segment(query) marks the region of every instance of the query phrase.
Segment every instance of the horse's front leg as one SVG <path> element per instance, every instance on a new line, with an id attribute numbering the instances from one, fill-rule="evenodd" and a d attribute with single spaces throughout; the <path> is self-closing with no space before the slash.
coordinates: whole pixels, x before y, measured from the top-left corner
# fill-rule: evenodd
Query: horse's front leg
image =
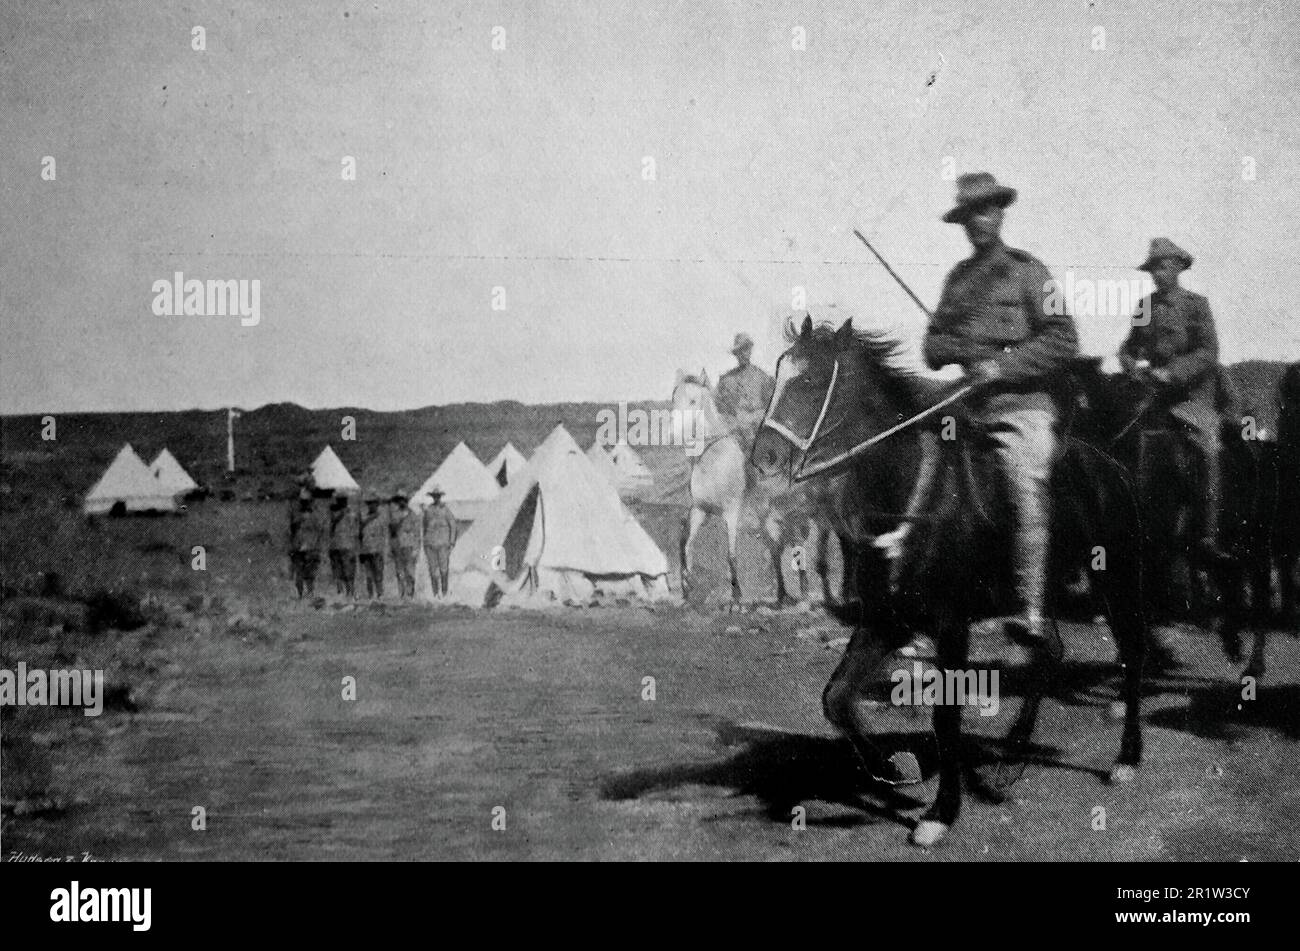
<path id="1" fill-rule="evenodd" d="M 741 591 L 738 582 L 736 563 L 736 554 L 741 508 L 738 503 L 725 511 L 724 517 L 727 526 L 728 538 L 728 561 L 732 596 L 729 610 L 737 610 L 741 603 Z"/>
<path id="2" fill-rule="evenodd" d="M 963 705 L 954 702 L 952 697 L 935 707 L 934 726 L 939 756 L 939 785 L 935 800 L 918 821 L 910 837 L 911 844 L 923 847 L 934 846 L 942 840 L 957 821 L 961 809 L 963 768 L 961 744 Z M 942 671 L 963 669 L 968 661 L 969 630 L 967 621 L 954 616 L 938 632 L 938 663 Z"/>
<path id="3" fill-rule="evenodd" d="M 777 600 L 778 607 L 784 606 L 789 598 L 784 579 L 782 556 L 784 552 L 784 527 L 774 511 L 769 510 L 764 520 L 764 539 L 776 578 Z"/>
<path id="4" fill-rule="evenodd" d="M 684 522 L 680 536 L 681 540 L 680 549 L 680 576 L 683 602 L 688 601 L 690 593 L 692 565 L 692 544 L 696 534 L 707 517 L 705 512 L 697 507 L 693 507 Z"/>

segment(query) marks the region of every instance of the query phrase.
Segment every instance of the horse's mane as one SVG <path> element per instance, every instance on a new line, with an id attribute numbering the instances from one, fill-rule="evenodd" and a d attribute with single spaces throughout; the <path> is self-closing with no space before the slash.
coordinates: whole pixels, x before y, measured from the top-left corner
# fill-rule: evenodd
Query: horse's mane
<path id="1" fill-rule="evenodd" d="M 707 382 L 698 374 L 686 374 L 681 378 L 681 383 L 687 383 L 702 386 L 708 386 Z"/>
<path id="2" fill-rule="evenodd" d="M 896 327 L 884 325 L 872 327 L 853 326 L 850 336 L 849 348 L 855 351 L 892 378 L 910 380 L 924 375 L 924 368 L 918 356 Z M 834 345 L 838 327 L 830 321 L 819 321 L 813 325 L 811 333 L 811 345 L 827 347 Z M 800 327 L 792 322 L 785 329 L 786 343 L 796 344 L 802 340 Z"/>

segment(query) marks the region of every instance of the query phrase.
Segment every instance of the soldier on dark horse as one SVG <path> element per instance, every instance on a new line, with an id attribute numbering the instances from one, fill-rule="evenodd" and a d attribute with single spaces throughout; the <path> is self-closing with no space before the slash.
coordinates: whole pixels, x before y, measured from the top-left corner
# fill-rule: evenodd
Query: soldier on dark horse
<path id="1" fill-rule="evenodd" d="M 1049 304 L 1050 275 L 1036 258 L 1001 243 L 1002 212 L 1017 195 L 984 172 L 959 179 L 957 205 L 944 219 L 964 226 L 975 253 L 950 273 L 926 338 L 926 357 L 932 366 L 959 363 L 967 376 L 948 388 L 902 369 L 896 340 L 854 330 L 850 320 L 837 330 L 805 320 L 777 367 L 776 389 L 754 447 L 754 462 L 769 471 L 785 467 L 798 479 L 820 474 L 836 485 L 840 521 L 852 530 L 861 613 L 857 629 L 822 698 L 826 717 L 848 735 L 874 777 L 890 782 L 915 781 L 910 766 L 872 741 L 875 728 L 864 701 L 892 658 L 915 652 L 919 633 L 932 638 L 943 675 L 964 671 L 969 659 L 969 626 L 978 616 L 1013 614 L 1005 632 L 1029 653 L 1026 699 L 1007 737 L 1009 756 L 986 790 L 1000 796 L 1021 767 L 1042 698 L 1064 651 L 1048 603 L 1048 577 L 1082 565 L 1092 566 L 1093 587 L 1115 637 L 1124 674 L 1124 734 L 1111 780 L 1129 781 L 1141 759 L 1140 688 L 1145 641 L 1140 520 L 1130 474 L 1112 456 L 1060 429 L 1053 388 L 1078 349 L 1072 318 Z M 940 704 L 933 715 L 940 756 L 937 799 L 914 828 L 912 842 L 927 846 L 940 840 L 958 817 L 963 779 L 960 705 Z M 1013 590 L 1010 613 L 995 592 Z"/>
<path id="2" fill-rule="evenodd" d="M 1223 377 L 1218 358 L 1218 338 L 1207 299 L 1180 286 L 1179 275 L 1192 264 L 1192 256 L 1166 238 L 1153 239 L 1146 261 L 1138 267 L 1150 273 L 1157 290 L 1142 301 L 1131 321 L 1132 331 L 1118 352 L 1125 373 L 1151 387 L 1150 401 L 1155 414 L 1167 414 L 1163 420 L 1182 435 L 1196 451 L 1203 480 L 1197 501 L 1199 536 L 1193 551 L 1201 562 L 1211 565 L 1226 565 L 1233 559 L 1220 545 L 1219 526 L 1223 496 L 1220 441 Z"/>

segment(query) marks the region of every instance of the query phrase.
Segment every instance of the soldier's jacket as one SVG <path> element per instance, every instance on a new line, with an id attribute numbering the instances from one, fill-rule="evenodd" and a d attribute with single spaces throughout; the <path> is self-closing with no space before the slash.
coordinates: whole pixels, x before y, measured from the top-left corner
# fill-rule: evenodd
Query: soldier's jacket
<path id="1" fill-rule="evenodd" d="M 331 550 L 352 551 L 356 549 L 359 535 L 359 519 L 355 508 L 350 504 L 344 508 L 330 511 L 329 547 Z"/>
<path id="2" fill-rule="evenodd" d="M 737 367 L 722 375 L 717 384 L 715 399 L 721 412 L 736 419 L 743 427 L 757 427 L 762 420 L 774 390 L 774 379 L 752 363 L 742 367 Z"/>
<path id="3" fill-rule="evenodd" d="M 1157 291 L 1142 301 L 1133 319 L 1133 328 L 1118 354 L 1125 371 L 1131 371 L 1137 360 L 1147 360 L 1154 368 L 1162 368 L 1169 373 L 1172 385 L 1185 400 L 1211 410 L 1215 409 L 1219 394 L 1217 334 L 1209 305 L 1205 297 L 1176 286 L 1166 293 Z"/>
<path id="4" fill-rule="evenodd" d="M 389 533 L 391 544 L 395 550 L 415 550 L 420 544 L 420 521 L 418 516 L 405 506 L 402 506 L 400 515 L 390 516 L 389 527 Z"/>
<path id="5" fill-rule="evenodd" d="M 306 513 L 294 507 L 290 514 L 289 552 L 301 552 L 320 551 L 325 532 L 320 519 L 314 508 Z"/>
<path id="6" fill-rule="evenodd" d="M 424 545 L 432 547 L 449 547 L 453 545 L 456 539 L 457 527 L 455 518 L 448 507 L 444 504 L 431 504 L 424 508 L 422 515 L 424 538 Z"/>
<path id="7" fill-rule="evenodd" d="M 1004 377 L 978 394 L 973 408 L 987 415 L 1018 409 L 1054 409 L 1049 387 L 1053 377 L 1068 366 L 1079 350 L 1075 323 L 1053 288 L 1050 271 L 1032 255 L 1000 243 L 987 251 L 962 261 L 947 275 L 940 301 L 924 341 L 924 356 L 933 369 L 954 363 L 966 368 L 985 360 L 995 360 Z"/>
<path id="8" fill-rule="evenodd" d="M 382 554 L 388 543 L 389 535 L 388 516 L 381 507 L 372 517 L 368 511 L 360 516 L 360 553 L 365 554 Z"/>

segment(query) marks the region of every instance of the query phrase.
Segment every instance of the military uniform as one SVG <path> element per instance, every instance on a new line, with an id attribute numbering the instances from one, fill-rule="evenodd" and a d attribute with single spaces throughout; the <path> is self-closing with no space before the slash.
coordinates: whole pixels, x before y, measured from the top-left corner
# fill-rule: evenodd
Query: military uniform
<path id="1" fill-rule="evenodd" d="M 448 585 L 450 552 L 455 543 L 457 535 L 457 524 L 454 516 L 448 507 L 438 500 L 427 505 L 422 513 L 423 533 L 423 543 L 434 597 L 448 594 Z"/>
<path id="2" fill-rule="evenodd" d="M 359 518 L 359 562 L 365 577 L 368 597 L 383 597 L 384 552 L 388 542 L 388 519 L 381 507 L 372 511 L 368 508 Z"/>
<path id="3" fill-rule="evenodd" d="M 924 355 L 932 369 L 955 363 L 967 369 L 988 360 L 998 365 L 997 380 L 977 390 L 966 400 L 973 416 L 985 426 L 995 441 L 997 457 L 1008 484 L 1015 523 L 1016 552 L 1014 562 L 1018 594 L 1030 614 L 1042 611 L 1050 521 L 1049 480 L 1056 447 L 1057 410 L 1048 385 L 1052 376 L 1063 369 L 1079 350 L 1073 318 L 1058 303 L 1048 269 L 1032 255 L 997 242 L 958 264 L 948 275 L 924 343 Z"/>
<path id="4" fill-rule="evenodd" d="M 390 515 L 389 526 L 390 545 L 400 594 L 403 598 L 413 597 L 415 590 L 415 570 L 420 542 L 420 519 L 403 503 Z"/>
<path id="5" fill-rule="evenodd" d="M 774 380 L 770 375 L 751 363 L 731 370 L 721 376 L 716 389 L 716 401 L 718 409 L 725 415 L 735 419 L 735 431 L 742 441 L 742 447 L 747 453 L 762 422 L 774 390 Z"/>
<path id="6" fill-rule="evenodd" d="M 354 507 L 345 503 L 344 507 L 330 509 L 329 552 L 332 574 L 339 592 L 350 598 L 355 596 L 355 582 L 356 554 L 359 532 L 358 516 Z"/>
<path id="7" fill-rule="evenodd" d="M 1119 359 L 1126 372 L 1135 373 L 1138 361 L 1147 361 L 1152 368 L 1164 370 L 1169 377 L 1168 394 L 1172 403 L 1170 410 L 1202 455 L 1206 473 L 1206 488 L 1203 512 L 1203 535 L 1210 538 L 1217 535 L 1221 492 L 1218 339 L 1209 304 L 1205 297 L 1175 285 L 1167 291 L 1157 291 L 1142 301 L 1132 320 L 1132 331 L 1120 350 Z"/>
<path id="8" fill-rule="evenodd" d="M 289 552 L 296 590 L 300 598 L 305 594 L 314 594 L 314 584 L 320 561 L 322 544 L 324 539 L 324 529 L 314 507 L 304 510 L 299 505 L 291 507 L 289 531 Z"/>

